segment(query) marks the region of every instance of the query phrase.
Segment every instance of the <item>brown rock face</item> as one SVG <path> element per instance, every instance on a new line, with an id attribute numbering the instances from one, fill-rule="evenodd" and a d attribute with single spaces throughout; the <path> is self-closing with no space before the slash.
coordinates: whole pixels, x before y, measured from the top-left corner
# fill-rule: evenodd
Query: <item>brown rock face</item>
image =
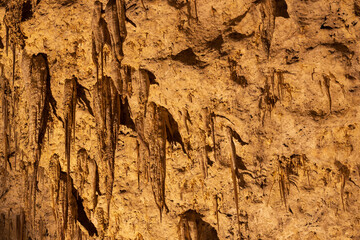
<path id="1" fill-rule="evenodd" d="M 0 113 L 0 240 L 21 239 L 180 239 L 188 240 L 231 239 L 360 239 L 360 233 L 360 71 L 360 0 L 222 0 L 7 0 L 0 3 Z"/>

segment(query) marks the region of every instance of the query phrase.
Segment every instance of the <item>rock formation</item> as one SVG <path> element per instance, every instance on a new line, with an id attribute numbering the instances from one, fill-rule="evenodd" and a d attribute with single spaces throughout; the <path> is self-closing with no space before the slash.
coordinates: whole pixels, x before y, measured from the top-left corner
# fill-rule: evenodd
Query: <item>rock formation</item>
<path id="1" fill-rule="evenodd" d="M 0 177 L 0 240 L 22 239 L 198 239 L 360 239 L 360 212 L 358 208 L 360 193 L 360 72 L 360 0 L 239 0 L 233 1 L 195 0 L 0 0 Z"/>

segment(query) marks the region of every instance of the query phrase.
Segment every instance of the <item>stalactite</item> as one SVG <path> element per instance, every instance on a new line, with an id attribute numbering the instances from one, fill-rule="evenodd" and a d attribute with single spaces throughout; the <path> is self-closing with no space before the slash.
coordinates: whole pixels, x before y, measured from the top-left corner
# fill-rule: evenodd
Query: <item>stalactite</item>
<path id="1" fill-rule="evenodd" d="M 279 185 L 279 189 L 280 197 L 284 204 L 286 210 L 290 209 L 291 212 L 290 206 L 288 209 L 287 199 L 290 193 L 290 186 L 293 185 L 297 188 L 298 170 L 301 165 L 305 170 L 306 168 L 304 164 L 305 163 L 300 155 L 294 154 L 289 157 L 281 156 L 277 156 L 278 166 L 277 165 L 277 170 L 274 172 L 276 177 L 270 189 L 269 199 L 268 202 L 270 200 L 270 196 L 272 188 L 276 181 L 277 181 Z"/>
<path id="2" fill-rule="evenodd" d="M 78 218 L 78 208 L 77 201 L 75 198 L 73 194 L 73 185 L 71 180 L 70 180 L 71 185 L 70 184 L 66 184 L 71 186 L 70 190 L 69 189 L 70 195 L 68 195 L 69 200 L 69 204 L 68 223 L 68 236 L 70 236 L 69 239 L 75 239 L 76 227 L 76 222 Z"/>
<path id="3" fill-rule="evenodd" d="M 15 149 L 14 164 L 14 169 L 17 169 L 17 157 L 19 149 L 18 137 L 18 133 L 15 128 L 14 140 L 15 142 Z"/>
<path id="4" fill-rule="evenodd" d="M 243 71 L 241 66 L 239 65 L 238 65 L 237 61 L 229 58 L 228 60 L 229 64 L 230 72 L 230 79 L 237 84 L 244 88 L 247 87 L 248 83 L 247 79 L 245 77 L 242 73 Z"/>
<path id="5" fill-rule="evenodd" d="M 87 178 L 89 174 L 89 169 L 87 161 L 88 161 L 88 155 L 86 149 L 82 148 L 77 152 L 77 168 L 75 174 L 76 172 L 76 185 L 79 190 L 79 193 L 81 196 L 84 189 Z"/>
<path id="6" fill-rule="evenodd" d="M 275 105 L 279 99 L 278 98 L 274 93 L 274 91 L 271 91 L 272 86 L 274 81 L 274 73 L 272 70 L 269 76 L 266 76 L 265 85 L 263 89 L 262 90 L 262 96 L 259 101 L 259 107 L 262 111 L 262 125 L 264 125 L 266 116 L 268 113 L 271 119 L 271 113 Z"/>
<path id="7" fill-rule="evenodd" d="M 326 94 L 329 100 L 329 114 L 331 114 L 332 108 L 332 101 L 330 89 L 331 81 L 330 77 L 327 75 L 323 74 L 324 84 L 326 92 Z"/>
<path id="8" fill-rule="evenodd" d="M 217 194 L 215 194 L 215 212 L 217 224 L 217 228 L 219 232 L 220 227 L 219 222 L 219 198 Z"/>
<path id="9" fill-rule="evenodd" d="M 185 127 L 187 135 L 186 136 L 184 139 L 184 142 L 185 150 L 189 157 L 189 153 L 191 150 L 191 146 L 190 142 L 191 136 L 191 132 L 189 126 L 190 123 L 192 126 L 192 121 L 190 117 L 189 113 L 186 107 L 184 107 L 181 113 L 182 117 L 182 122 Z"/>
<path id="10" fill-rule="evenodd" d="M 283 72 L 280 71 L 276 71 L 277 81 L 278 97 L 280 101 L 282 100 L 284 95 L 283 91 L 284 89 L 284 84 L 285 86 L 284 81 Z"/>
<path id="11" fill-rule="evenodd" d="M 183 152 L 189 156 L 185 148 L 185 146 L 183 140 L 183 139 L 180 133 L 178 124 L 173 117 L 169 110 L 162 106 L 158 106 L 161 111 L 164 117 L 164 121 L 166 129 L 167 134 L 166 137 L 167 140 L 171 145 L 172 146 L 176 143 L 180 144 L 181 147 Z"/>
<path id="12" fill-rule="evenodd" d="M 42 219 L 40 219 L 39 230 L 40 240 L 43 240 L 44 238 L 44 223 Z"/>
<path id="13" fill-rule="evenodd" d="M 92 31 L 92 60 L 96 67 L 96 71 L 97 81 L 99 78 L 99 67 L 101 71 L 101 76 L 103 76 L 103 49 L 105 44 L 109 45 L 110 47 L 110 37 L 107 25 L 105 21 L 102 17 L 101 15 L 102 9 L 102 3 L 99 1 L 95 1 L 94 5 L 94 9 L 92 19 L 91 25 Z M 99 60 L 98 62 L 99 54 L 101 58 L 100 61 L 100 67 L 99 64 Z"/>
<path id="14" fill-rule="evenodd" d="M 5 228 L 6 218 L 4 213 L 1 213 L 0 216 L 0 232 L 3 233 L 5 232 Z"/>
<path id="15" fill-rule="evenodd" d="M 69 200 L 71 195 L 70 180 L 70 160 L 71 148 L 72 138 L 75 139 L 75 123 L 77 92 L 76 83 L 76 79 L 75 77 L 65 80 L 64 93 L 64 110 L 65 114 L 64 118 L 65 130 L 65 156 L 67 164 L 67 180 L 66 189 L 67 195 L 65 201 L 65 211 L 64 224 L 63 229 L 67 230 L 67 223 L 69 211 L 68 210 L 69 204 Z"/>
<path id="16" fill-rule="evenodd" d="M 136 145 L 137 161 L 137 176 L 138 190 L 140 187 L 140 167 L 141 163 L 140 156 L 140 144 L 138 140 L 136 141 Z"/>
<path id="17" fill-rule="evenodd" d="M 187 109 L 185 107 L 182 112 L 183 122 L 188 135 L 190 134 L 188 123 L 188 121 L 191 125 L 192 123 L 190 117 L 190 116 Z"/>
<path id="18" fill-rule="evenodd" d="M 29 108 L 29 118 L 28 122 L 29 134 L 29 146 L 31 150 L 30 153 L 32 177 L 30 188 L 30 194 L 32 198 L 33 221 L 35 224 L 36 206 L 37 176 L 38 167 L 41 156 L 41 152 L 44 138 L 50 116 L 50 107 L 51 107 L 55 116 L 62 121 L 62 119 L 56 115 L 56 102 L 52 95 L 50 83 L 50 79 L 49 68 L 46 54 L 40 54 L 29 56 L 24 50 L 22 54 L 22 64 L 21 68 L 22 72 L 22 77 L 28 90 L 27 100 Z"/>
<path id="19" fill-rule="evenodd" d="M 4 18 L 4 22 L 7 28 L 6 53 L 8 52 L 7 48 L 8 50 L 9 41 L 13 44 L 19 45 L 23 49 L 25 45 L 25 36 L 22 31 L 20 27 L 20 25 L 22 18 L 23 7 L 24 1 L 22 0 L 15 0 L 13 1 L 8 1 Z"/>
<path id="20" fill-rule="evenodd" d="M 67 183 L 66 188 L 67 196 L 65 200 L 65 208 L 64 229 L 68 228 L 67 227 L 67 223 L 69 211 L 68 209 L 69 207 L 71 195 L 72 195 L 70 183 L 70 170 L 71 162 L 70 158 L 71 154 L 71 144 L 75 138 L 75 130 L 76 124 L 75 120 L 76 116 L 76 105 L 78 101 L 83 103 L 87 105 L 91 115 L 92 110 L 86 97 L 85 92 L 85 88 L 80 84 L 79 84 L 77 79 L 74 75 L 71 79 L 66 79 L 64 87 L 64 110 L 65 114 L 64 116 L 65 138 L 65 154 L 67 165 Z"/>
<path id="21" fill-rule="evenodd" d="M 138 101 L 140 106 L 143 111 L 142 113 L 143 115 L 145 114 L 146 106 L 147 104 L 150 91 L 150 80 L 149 76 L 146 72 L 142 71 L 139 71 L 139 77 L 135 79 L 136 81 L 133 83 L 138 86 L 137 87 Z"/>
<path id="22" fill-rule="evenodd" d="M 27 188 L 23 193 L 24 205 L 24 209 L 27 222 L 31 224 L 31 216 L 32 212 L 31 207 L 31 202 L 33 199 L 31 193 L 32 195 L 31 186 L 32 182 L 31 180 L 30 166 L 28 167 L 27 168 L 25 164 L 23 164 L 24 186 Z M 23 156 L 25 155 L 23 152 Z M 28 227 L 31 228 L 31 226 Z"/>
<path id="23" fill-rule="evenodd" d="M 9 238 L 11 237 L 12 227 L 12 222 L 10 214 L 11 209 L 9 209 L 8 212 L 8 217 L 7 215 L 8 220 L 7 221 L 8 223 L 7 236 L 9 236 Z"/>
<path id="24" fill-rule="evenodd" d="M 155 148 L 155 157 L 157 157 L 155 166 L 156 168 L 155 173 L 151 173 L 157 177 L 153 180 L 153 188 L 154 194 L 156 198 L 157 204 L 160 211 L 160 216 L 162 219 L 162 210 L 165 206 L 166 209 L 165 196 L 165 189 L 166 167 L 166 133 L 165 116 L 163 112 L 159 109 L 155 120 L 158 124 L 158 128 L 155 134 L 157 133 L 157 140 L 158 142 Z M 153 171 L 154 166 L 150 166 L 150 171 Z M 152 153 L 150 157 L 154 156 Z M 156 184 L 154 184 L 154 180 L 156 181 Z"/>
<path id="25" fill-rule="evenodd" d="M 144 173 L 144 177 L 147 182 L 149 181 L 149 170 L 148 163 L 147 159 L 149 158 L 149 148 L 148 144 L 145 139 L 144 124 L 145 113 L 148 100 L 150 85 L 150 80 L 148 74 L 142 71 L 138 71 L 133 77 L 135 70 L 128 66 L 124 66 L 124 74 L 125 78 L 132 78 L 131 83 L 134 90 L 133 96 L 136 100 L 139 106 L 139 110 L 133 113 L 135 120 L 135 129 L 137 133 L 137 139 L 139 151 L 139 160 L 138 158 L 139 169 L 142 165 L 142 170 Z"/>
<path id="26" fill-rule="evenodd" d="M 201 140 L 201 146 L 202 158 L 201 165 L 204 179 L 207 178 L 208 174 L 208 156 L 206 146 L 207 146 L 206 141 L 206 135 L 205 131 L 201 130 L 200 136 Z"/>
<path id="27" fill-rule="evenodd" d="M 212 111 L 210 114 L 210 125 L 213 145 L 213 150 L 215 162 L 217 162 L 217 146 L 215 136 L 215 115 Z"/>
<path id="28" fill-rule="evenodd" d="M 186 1 L 187 9 L 187 16 L 189 24 L 190 25 L 191 25 L 191 21 L 194 19 L 198 24 L 199 21 L 197 9 L 197 1 L 195 0 L 188 0 Z"/>
<path id="29" fill-rule="evenodd" d="M 15 56 L 16 50 L 16 46 L 17 45 L 13 44 L 13 53 L 12 51 L 13 56 L 12 81 L 12 117 L 12 122 L 15 123 L 15 119 L 16 113 L 15 114 L 16 109 L 15 106 L 16 102 L 16 98 L 15 83 L 15 72 L 16 54 Z M 12 136 L 15 141 L 15 170 L 16 168 L 16 156 L 17 152 L 16 143 L 17 139 L 16 138 L 16 124 L 12 124 L 12 125 L 9 129 L 10 134 L 12 130 L 13 134 L 13 136 Z"/>
<path id="30" fill-rule="evenodd" d="M 110 35 L 112 47 L 112 51 L 115 59 L 121 63 L 124 57 L 123 48 L 123 43 L 127 35 L 125 23 L 125 4 L 124 0 L 109 0 L 106 6 L 105 11 L 105 19 L 107 23 Z"/>
<path id="31" fill-rule="evenodd" d="M 235 170 L 236 164 L 236 152 L 235 145 L 233 141 L 233 132 L 231 128 L 227 126 L 226 131 L 227 135 L 229 143 L 230 143 L 231 151 L 231 169 L 233 184 L 234 192 L 234 196 L 236 208 L 237 217 L 237 221 L 239 233 L 239 235 L 241 234 L 240 227 L 239 209 L 238 194 L 238 190 L 236 174 L 236 168 Z"/>
<path id="32" fill-rule="evenodd" d="M 125 42 L 124 41 L 127 35 L 126 25 L 125 24 L 126 17 L 125 10 L 126 12 L 125 4 L 125 0 L 116 0 L 116 6 L 117 14 L 119 22 L 120 38 L 121 42 Z"/>
<path id="33" fill-rule="evenodd" d="M 240 216 L 242 216 L 245 214 L 241 214 L 239 210 L 238 190 L 238 186 L 243 188 L 245 185 L 243 174 L 247 174 L 253 178 L 255 178 L 251 172 L 247 170 L 244 164 L 239 156 L 237 156 L 236 151 L 235 145 L 233 139 L 235 139 L 242 145 L 247 145 L 248 143 L 243 141 L 238 133 L 230 128 L 231 127 L 226 127 L 226 131 L 228 140 L 230 144 L 231 150 L 231 167 L 232 177 L 234 190 L 234 194 L 237 216 L 237 220 L 239 233 L 239 237 L 240 239 L 244 239 L 244 235 L 247 235 L 248 228 L 247 226 L 247 222 L 245 223 L 245 227 L 244 231 L 241 231 L 241 226 L 244 222 L 245 221 L 240 221 Z"/>
<path id="34" fill-rule="evenodd" d="M 6 54 L 8 57 L 8 53 L 9 39 L 9 28 L 5 23 L 6 33 Z"/>
<path id="35" fill-rule="evenodd" d="M 20 214 L 20 226 L 21 232 L 20 237 L 21 235 L 20 239 L 27 239 L 27 235 L 26 220 L 24 211 L 21 207 Z"/>
<path id="36" fill-rule="evenodd" d="M 9 108 L 8 110 L 9 104 L 9 98 L 8 96 L 11 92 L 8 79 L 5 77 L 4 66 L 5 65 L 1 65 L 1 74 L 0 79 L 2 106 L 3 131 L 3 140 L 4 164 L 4 168 L 7 169 L 7 167 L 8 163 L 11 169 L 11 165 L 9 157 L 10 155 L 10 148 L 9 129 L 10 129 L 9 122 Z"/>
<path id="37" fill-rule="evenodd" d="M 155 202 L 160 212 L 160 222 L 162 219 L 162 213 L 164 208 L 167 209 L 165 201 L 165 189 L 166 167 L 166 141 L 167 137 L 166 122 L 166 117 L 165 113 L 162 108 L 158 107 L 154 102 L 150 102 L 147 107 L 144 130 L 146 141 L 149 147 L 149 158 L 148 162 L 150 182 L 154 196 Z"/>
<path id="38" fill-rule="evenodd" d="M 115 59 L 113 59 L 111 63 L 111 76 L 113 80 L 114 84 L 117 89 L 118 93 L 122 96 L 125 96 L 126 94 L 124 87 L 125 85 L 125 78 L 128 78 L 127 74 L 128 76 L 129 74 L 131 79 L 131 72 L 130 67 L 127 66 L 121 67 L 121 63 Z M 129 70 L 129 71 L 126 70 L 130 69 Z"/>
<path id="39" fill-rule="evenodd" d="M 59 206 L 60 180 L 60 175 L 61 169 L 59 160 L 59 156 L 55 153 L 51 158 L 49 164 L 49 175 L 51 183 L 51 189 L 52 207 L 55 220 L 55 221 L 57 225 L 57 232 L 58 236 L 60 235 L 60 231 L 59 225 L 61 225 L 61 222 L 59 208 L 60 204 Z"/>
<path id="40" fill-rule="evenodd" d="M 60 235 L 61 240 L 65 240 L 66 239 L 67 231 L 68 214 L 65 212 L 68 210 L 67 205 L 68 204 L 67 200 L 68 196 L 67 191 L 67 182 L 68 180 L 67 175 L 60 171 L 59 186 L 59 204 L 58 208 L 60 220 L 58 224 L 58 231 Z"/>
<path id="41" fill-rule="evenodd" d="M 76 230 L 76 234 L 77 238 L 75 239 L 79 240 L 82 240 L 83 235 L 81 230 L 79 226 L 77 226 Z"/>
<path id="42" fill-rule="evenodd" d="M 182 139 L 178 129 L 178 125 L 168 110 L 164 107 L 156 105 L 153 101 L 144 106 L 146 106 L 146 113 L 144 118 L 139 114 L 135 122 L 136 130 L 138 134 L 137 144 L 138 158 L 138 182 L 140 182 L 140 165 L 144 166 L 145 179 L 150 181 L 155 201 L 160 213 L 160 222 L 162 219 L 162 213 L 164 208 L 168 211 L 165 200 L 165 189 L 166 167 L 166 140 L 171 144 L 177 142 L 181 145 L 184 152 L 186 153 Z M 140 98 L 145 105 L 147 99 Z"/>
<path id="43" fill-rule="evenodd" d="M 136 119 L 139 121 L 135 121 L 137 126 L 137 144 L 138 158 L 137 162 L 138 168 L 138 184 L 140 185 L 140 170 L 141 168 L 144 173 L 144 177 L 147 183 L 149 180 L 149 171 L 148 162 L 147 160 L 150 154 L 149 146 L 145 139 L 144 126 L 143 128 L 144 123 L 143 123 L 139 123 L 140 119 Z M 142 117 L 141 120 L 143 122 L 144 120 Z M 141 124 L 141 128 L 139 127 Z"/>
<path id="44" fill-rule="evenodd" d="M 137 130 L 137 140 L 139 144 L 139 158 L 138 160 L 139 168 L 141 168 L 144 173 L 144 177 L 146 182 L 149 182 L 150 180 L 149 167 L 149 163 L 148 158 L 149 160 L 150 152 L 149 145 L 145 138 L 144 126 L 144 123 L 139 124 L 138 122 L 137 125 L 141 125 L 141 131 L 138 127 Z M 142 122 L 144 122 L 144 118 L 141 118 Z"/>
<path id="45" fill-rule="evenodd" d="M 132 67 L 128 65 L 121 66 L 121 64 L 117 59 L 113 59 L 112 64 L 112 77 L 115 85 L 119 93 L 122 97 L 122 99 L 123 103 L 126 98 L 130 98 L 132 95 L 132 77 L 134 77 L 136 70 Z"/>
<path id="46" fill-rule="evenodd" d="M 12 68 L 12 86 L 14 92 L 15 89 L 15 68 L 16 54 L 15 56 L 16 52 L 16 46 L 17 45 L 13 44 L 13 49 L 12 53 L 13 57 Z"/>
<path id="47" fill-rule="evenodd" d="M 16 239 L 22 239 L 20 238 L 21 236 L 21 229 L 20 224 L 21 226 L 20 219 L 20 215 L 16 215 Z"/>
<path id="48" fill-rule="evenodd" d="M 211 130 L 210 125 L 210 112 L 208 107 L 204 107 L 206 108 L 202 108 L 201 115 L 202 119 L 203 127 L 204 130 L 206 135 L 210 135 Z"/>
<path id="49" fill-rule="evenodd" d="M 57 239 L 75 239 L 77 227 L 77 222 L 81 224 L 88 232 L 89 236 L 93 236 L 98 234 L 97 230 L 86 214 L 81 196 L 74 186 L 72 178 L 70 176 L 70 190 L 71 194 L 68 197 L 67 193 L 67 185 L 68 177 L 66 172 L 62 172 L 60 168 L 59 158 L 56 154 L 51 158 L 49 168 L 52 187 L 53 208 L 57 226 Z M 69 212 L 67 222 L 68 226 L 66 230 L 64 227 L 65 217 L 65 203 L 67 196 L 69 199 Z"/>
<path id="50" fill-rule="evenodd" d="M 143 236 L 139 233 L 137 233 L 136 238 L 133 240 L 144 240 Z"/>
<path id="51" fill-rule="evenodd" d="M 262 42 L 263 42 L 265 50 L 267 54 L 268 59 L 269 58 L 271 45 L 272 40 L 275 27 L 276 7 L 276 1 L 274 0 L 265 0 L 261 5 L 261 15 L 262 19 L 261 34 L 260 32 Z"/>
<path id="52" fill-rule="evenodd" d="M 338 170 L 340 174 L 341 178 L 341 189 L 340 193 L 342 205 L 343 206 L 343 210 L 346 211 L 346 205 L 344 201 L 344 195 L 346 182 L 350 179 L 350 169 L 344 164 L 337 160 L 336 159 L 334 163 Z"/>
<path id="53" fill-rule="evenodd" d="M 126 65 L 122 68 L 123 70 L 123 75 L 122 73 L 123 79 L 123 94 L 121 95 L 127 96 L 129 98 L 131 97 L 133 92 L 132 85 L 132 77 L 131 79 L 133 68 L 127 65 Z"/>
<path id="54" fill-rule="evenodd" d="M 100 147 L 101 164 L 103 165 L 106 172 L 105 176 L 106 192 L 106 197 L 108 205 L 108 215 L 110 211 L 110 204 L 112 196 L 112 192 L 114 179 L 114 161 L 118 135 L 118 131 L 121 117 L 121 111 L 120 96 L 110 77 L 105 77 L 101 81 L 96 83 L 95 87 L 94 102 L 94 110 L 96 121 Z"/>
<path id="55" fill-rule="evenodd" d="M 104 217 L 104 213 L 105 215 L 103 208 L 99 207 L 96 210 L 95 214 L 95 218 L 97 221 L 99 229 L 99 235 L 100 239 L 102 239 L 104 238 L 104 234 L 106 227 L 107 224 L 105 219 Z"/>
<path id="56" fill-rule="evenodd" d="M 197 4 L 197 0 L 194 0 L 194 4 L 195 18 L 197 22 L 199 22 L 198 11 Z"/>
<path id="57" fill-rule="evenodd" d="M 86 93 L 88 93 L 90 94 L 89 90 L 79 83 L 78 79 L 76 79 L 76 90 L 77 96 L 76 94 L 77 103 L 81 104 L 84 108 L 86 108 L 90 115 L 94 116 L 93 110 L 91 106 L 90 101 L 88 98 Z"/>
<path id="58" fill-rule="evenodd" d="M 210 111 L 208 107 L 204 107 L 206 108 L 203 108 L 201 114 L 203 125 L 203 130 L 200 131 L 201 144 L 202 154 L 202 168 L 204 179 L 207 178 L 208 174 L 208 164 L 207 166 L 208 161 L 207 144 L 207 140 L 208 138 L 211 134 L 211 124 Z"/>
<path id="59" fill-rule="evenodd" d="M 285 83 L 284 74 L 290 72 L 275 69 L 271 68 L 266 76 L 265 83 L 263 88 L 261 88 L 262 94 L 259 103 L 259 107 L 261 110 L 262 120 L 262 124 L 264 125 L 266 114 L 271 118 L 271 114 L 276 105 L 278 101 L 284 101 L 285 96 L 289 96 L 292 100 L 292 91 L 291 86 L 287 83 Z M 321 81 L 320 84 L 321 86 Z"/>
<path id="60" fill-rule="evenodd" d="M 90 210 L 94 211 L 97 205 L 97 194 L 95 193 L 98 193 L 98 195 L 101 195 L 99 188 L 99 179 L 98 168 L 96 163 L 94 159 L 88 158 L 89 159 L 88 164 L 89 173 L 88 177 L 88 181 L 90 185 L 91 189 L 90 193 L 91 199 L 91 201 Z"/>

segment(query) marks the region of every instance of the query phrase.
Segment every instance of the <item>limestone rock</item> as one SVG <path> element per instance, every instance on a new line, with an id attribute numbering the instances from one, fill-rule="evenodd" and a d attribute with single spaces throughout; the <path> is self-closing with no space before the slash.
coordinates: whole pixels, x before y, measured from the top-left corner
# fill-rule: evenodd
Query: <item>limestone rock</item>
<path id="1" fill-rule="evenodd" d="M 185 0 L 8 0 L 0 2 L 0 61 L 1 72 L 0 95 L 0 239 L 266 239 L 360 239 L 360 212 L 358 207 L 360 196 L 360 59 L 360 0 L 245 0 L 239 1 Z"/>

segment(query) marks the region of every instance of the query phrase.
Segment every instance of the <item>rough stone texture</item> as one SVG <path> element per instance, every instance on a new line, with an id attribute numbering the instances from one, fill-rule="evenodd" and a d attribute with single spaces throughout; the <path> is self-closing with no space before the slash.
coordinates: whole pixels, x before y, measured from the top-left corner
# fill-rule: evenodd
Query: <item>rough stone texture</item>
<path id="1" fill-rule="evenodd" d="M 0 239 L 121 239 L 360 239 L 359 187 L 360 183 L 359 143 L 360 135 L 360 71 L 359 33 L 360 0 L 126 0 L 126 30 L 124 31 L 123 12 L 118 14 L 120 29 L 108 28 L 113 39 L 115 30 L 120 32 L 116 44 L 122 43 L 123 57 L 103 35 L 96 38 L 96 48 L 94 53 L 93 34 L 109 34 L 107 29 L 94 29 L 94 0 L 10 0 L 0 2 L 0 19 L 4 18 L 0 30 L 1 97 Z M 48 93 L 40 81 L 35 90 L 30 83 L 46 78 L 46 63 L 49 71 L 50 90 L 56 102 L 57 119 Z M 102 27 L 115 16 L 106 9 L 107 1 L 102 0 Z M 39 66 L 32 54 L 47 57 Z M 70 93 L 65 86 L 67 81 L 74 81 Z M 121 0 L 111 7 L 121 12 Z M 43 139 L 36 138 L 40 132 L 44 133 Z M 10 29 L 7 43 L 6 25 Z"/>

